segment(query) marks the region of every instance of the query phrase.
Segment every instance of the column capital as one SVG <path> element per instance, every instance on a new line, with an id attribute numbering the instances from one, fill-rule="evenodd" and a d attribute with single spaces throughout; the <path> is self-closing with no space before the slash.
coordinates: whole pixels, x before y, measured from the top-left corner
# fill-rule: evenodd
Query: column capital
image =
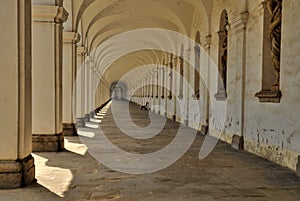
<path id="1" fill-rule="evenodd" d="M 47 5 L 33 5 L 32 8 L 32 18 L 34 22 L 51 22 L 55 23 L 62 24 L 66 21 L 67 21 L 69 13 L 64 9 L 64 7 L 55 6 Z"/>
<path id="2" fill-rule="evenodd" d="M 65 31 L 63 33 L 63 43 L 70 43 L 77 44 L 75 43 L 79 42 L 80 38 L 81 37 L 79 33 L 75 32 Z"/>
<path id="3" fill-rule="evenodd" d="M 86 48 L 83 46 L 77 46 L 77 54 L 80 55 L 84 55 L 86 52 Z"/>
<path id="4" fill-rule="evenodd" d="M 96 67 L 96 63 L 92 60 L 88 61 L 89 63 L 89 68 L 91 69 L 95 69 Z"/>
<path id="5" fill-rule="evenodd" d="M 86 55 L 85 60 L 87 63 L 93 61 L 91 57 L 92 56 Z"/>
<path id="6" fill-rule="evenodd" d="M 240 15 L 233 19 L 233 20 L 232 24 L 235 29 L 237 32 L 242 30 L 246 29 L 247 24 L 249 19 L 249 15 L 248 11 L 243 11 L 245 12 L 241 12 Z"/>

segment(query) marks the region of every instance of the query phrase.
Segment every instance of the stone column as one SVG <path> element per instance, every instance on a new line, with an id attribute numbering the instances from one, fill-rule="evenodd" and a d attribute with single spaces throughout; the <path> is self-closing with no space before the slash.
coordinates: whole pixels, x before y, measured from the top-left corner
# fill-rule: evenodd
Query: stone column
<path id="1" fill-rule="evenodd" d="M 33 151 L 62 151 L 64 148 L 64 141 L 62 133 L 62 33 L 63 27 L 62 25 L 67 19 L 68 14 L 64 8 L 55 4 L 56 1 L 53 0 L 53 5 L 33 5 L 32 8 L 33 28 L 32 39 L 32 51 L 33 55 L 32 72 L 32 100 L 33 106 L 32 110 L 33 124 Z"/>
<path id="2" fill-rule="evenodd" d="M 201 69 L 201 74 L 202 76 L 200 80 L 200 89 L 201 93 L 200 100 L 200 106 L 202 113 L 200 117 L 201 131 L 202 134 L 205 135 L 208 133 L 209 128 L 209 124 L 210 104 L 210 94 L 208 90 L 210 87 L 210 78 L 209 80 L 210 75 L 209 71 L 210 67 L 210 51 L 211 39 L 211 35 L 207 35 L 204 42 L 203 47 L 205 51 L 203 59 L 204 59 L 204 68 Z"/>
<path id="3" fill-rule="evenodd" d="M 62 81 L 62 85 L 63 113 L 62 121 L 63 123 L 63 129 L 62 133 L 66 136 L 70 136 L 77 135 L 75 125 L 73 109 L 75 105 L 73 101 L 73 96 L 75 92 L 74 89 L 76 77 L 76 73 L 77 69 L 76 67 L 77 63 L 77 58 L 76 60 L 77 52 L 76 54 L 77 49 L 76 44 L 80 38 L 79 34 L 75 32 L 63 32 L 63 60 L 62 77 L 63 77 Z"/>
<path id="4" fill-rule="evenodd" d="M 95 104 L 95 70 L 96 66 L 94 62 L 92 60 L 89 64 L 89 95 L 88 99 L 89 101 L 89 113 L 91 118 L 95 117 L 94 116 Z"/>
<path id="5" fill-rule="evenodd" d="M 164 89 L 165 81 L 165 67 L 161 67 L 160 70 L 161 77 L 160 75 L 161 80 L 160 85 L 161 85 L 160 87 L 160 91 L 161 99 L 164 99 L 165 97 L 165 87 Z"/>
<path id="6" fill-rule="evenodd" d="M 75 102 L 76 106 L 76 125 L 80 127 L 84 126 L 84 114 L 85 116 L 84 107 L 84 103 L 85 99 L 84 92 L 84 86 L 85 78 L 84 63 L 85 47 L 81 46 L 78 46 L 76 51 L 77 55 L 76 60 L 77 60 L 76 69 L 76 88 L 76 98 Z"/>
<path id="7" fill-rule="evenodd" d="M 104 87 L 103 86 L 104 84 L 101 77 L 101 73 L 100 75 L 99 86 L 100 95 L 99 93 L 100 97 L 100 106 L 99 104 L 100 108 L 103 104 L 105 100 L 104 99 L 104 93 L 103 95 L 104 91 Z"/>
<path id="8" fill-rule="evenodd" d="M 187 66 L 184 75 L 184 80 L 185 78 L 186 82 L 184 82 L 184 93 L 183 97 L 185 97 L 185 107 L 183 124 L 187 126 L 189 125 L 189 120 L 190 116 L 189 114 L 190 100 L 191 100 L 190 96 L 193 92 L 190 91 L 189 83 L 193 83 L 192 82 L 190 74 L 190 68 L 191 67 Z M 186 61 L 190 61 L 190 50 L 186 50 L 186 54 L 185 59 Z"/>
<path id="9" fill-rule="evenodd" d="M 147 92 L 148 102 L 150 97 L 151 95 L 150 96 L 151 91 L 151 87 L 150 89 L 151 83 L 151 75 L 149 74 L 146 76 L 148 77 L 147 82 L 148 83 L 147 86 Z"/>
<path id="10" fill-rule="evenodd" d="M 2 140 L 0 148 L 0 188 L 17 188 L 28 185 L 35 181 L 35 171 L 34 160 L 31 155 L 32 149 L 31 122 L 31 112 L 32 108 L 31 101 L 31 15 L 31 0 L 4 0 L 0 9 L 0 23 L 2 28 L 0 42 L 3 48 L 0 52 L 1 73 L 0 74 L 0 106 L 1 110 L 0 115 L 0 136 Z"/>
<path id="11" fill-rule="evenodd" d="M 240 111 L 239 114 L 236 114 L 237 118 L 241 122 L 238 126 L 239 133 L 235 133 L 232 138 L 232 147 L 238 149 L 244 149 L 244 135 L 245 119 L 244 121 L 245 115 L 245 86 L 246 56 L 246 28 L 249 17 L 249 13 L 247 11 L 243 11 L 237 18 L 233 20 L 233 27 L 235 34 L 236 43 L 235 44 L 237 50 L 236 55 L 239 60 L 236 64 L 236 72 L 235 79 L 236 83 L 235 90 L 236 91 L 235 98 L 235 106 L 237 107 L 236 111 Z"/>
<path id="12" fill-rule="evenodd" d="M 97 87 L 97 81 L 99 77 L 98 73 L 99 75 L 97 68 L 95 71 L 95 78 L 94 82 L 95 86 L 94 89 L 95 87 L 95 99 L 94 97 L 95 105 L 95 111 L 96 113 L 99 111 L 97 111 L 99 107 L 100 103 L 100 89 L 98 85 Z"/>
<path id="13" fill-rule="evenodd" d="M 83 89 L 84 93 L 84 104 L 83 102 L 84 109 L 85 121 L 89 121 L 89 104 L 88 100 L 89 94 L 89 87 L 88 89 L 89 81 L 89 65 L 90 59 L 87 55 L 86 58 L 84 62 L 83 69 L 84 67 L 84 82 L 83 86 L 84 90 Z"/>

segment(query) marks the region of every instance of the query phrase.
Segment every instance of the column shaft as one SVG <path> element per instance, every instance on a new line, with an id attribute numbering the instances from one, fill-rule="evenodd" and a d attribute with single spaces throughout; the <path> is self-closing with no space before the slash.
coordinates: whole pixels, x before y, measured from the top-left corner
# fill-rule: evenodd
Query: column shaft
<path id="1" fill-rule="evenodd" d="M 33 91 L 32 98 L 33 108 L 32 112 L 33 124 L 33 151 L 61 151 L 64 147 L 64 142 L 62 132 L 62 28 L 63 30 L 62 24 L 67 18 L 68 14 L 63 7 L 52 5 L 33 5 L 32 8 L 33 23 L 32 44 L 33 61 L 32 66 L 32 87 Z"/>
<path id="2" fill-rule="evenodd" d="M 0 6 L 0 24 L 5 27 L 1 32 L 0 42 L 4 48 L 0 53 L 1 72 L 0 75 L 0 110 L 1 108 L 0 119 L 1 124 L 0 131 L 0 136 L 3 141 L 0 147 L 0 188 L 16 188 L 28 185 L 35 181 L 35 171 L 34 160 L 31 155 L 32 147 L 31 143 L 32 139 L 31 133 L 32 129 L 31 124 L 32 121 L 31 114 L 32 107 L 31 102 L 31 1 L 25 0 L 5 0 L 1 3 L 6 6 Z"/>
<path id="3" fill-rule="evenodd" d="M 76 71 L 77 59 L 76 61 L 77 51 L 76 44 L 80 39 L 79 35 L 75 32 L 63 32 L 63 63 L 62 74 L 63 78 L 62 80 L 63 108 L 63 114 L 62 119 L 63 125 L 63 129 L 62 133 L 66 136 L 72 136 L 77 134 L 75 127 L 75 121 L 73 107 L 75 110 L 75 94 L 74 85 L 76 77 Z"/>

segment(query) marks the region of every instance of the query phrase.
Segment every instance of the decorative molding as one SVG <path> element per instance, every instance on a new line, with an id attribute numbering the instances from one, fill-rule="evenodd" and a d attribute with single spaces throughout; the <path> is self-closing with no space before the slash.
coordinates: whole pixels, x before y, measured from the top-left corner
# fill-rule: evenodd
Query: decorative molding
<path id="1" fill-rule="evenodd" d="M 259 101 L 262 103 L 280 103 L 280 100 L 282 96 L 282 94 L 280 90 L 276 90 L 272 91 L 274 90 L 265 91 L 263 90 L 255 94 L 255 97 L 259 98 Z"/>
<path id="2" fill-rule="evenodd" d="M 215 97 L 217 101 L 226 101 L 227 97 L 227 95 L 225 91 L 224 92 L 222 91 L 223 92 L 219 91 L 216 95 L 215 93 Z"/>
<path id="3" fill-rule="evenodd" d="M 69 13 L 68 15 L 68 12 L 63 8 L 65 7 L 59 7 L 58 10 L 58 12 L 55 18 L 55 22 L 61 24 L 62 24 L 67 21 Z"/>
<path id="4" fill-rule="evenodd" d="M 89 63 L 89 68 L 91 69 L 95 69 L 96 67 L 96 65 L 93 60 L 88 61 Z"/>
<path id="5" fill-rule="evenodd" d="M 63 34 L 63 43 L 71 43 L 75 44 L 80 41 L 81 36 L 80 35 L 79 33 L 75 32 L 64 31 Z"/>
<path id="6" fill-rule="evenodd" d="M 77 53 L 78 55 L 82 55 L 83 56 L 86 52 L 86 48 L 83 46 L 77 46 Z"/>
<path id="7" fill-rule="evenodd" d="M 33 5 L 32 8 L 32 18 L 34 22 L 42 22 L 57 23 L 61 24 L 68 20 L 68 13 L 63 7 L 47 5 Z"/>
<path id="8" fill-rule="evenodd" d="M 235 29 L 237 32 L 242 30 L 246 29 L 247 24 L 249 19 L 249 12 L 247 11 L 243 11 L 245 12 L 241 12 L 240 15 L 233 19 L 232 24 L 232 25 Z"/>

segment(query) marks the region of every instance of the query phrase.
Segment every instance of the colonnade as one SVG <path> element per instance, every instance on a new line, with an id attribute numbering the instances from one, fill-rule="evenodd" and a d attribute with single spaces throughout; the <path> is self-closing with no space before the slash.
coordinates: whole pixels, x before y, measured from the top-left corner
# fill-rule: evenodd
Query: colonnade
<path id="1" fill-rule="evenodd" d="M 0 51 L 2 69 L 0 82 L 1 92 L 1 111 L 0 115 L 1 125 L 1 138 L 5 140 L 0 147 L 0 188 L 15 188 L 28 185 L 35 180 L 35 169 L 34 160 L 30 153 L 34 151 L 64 151 L 64 135 L 76 135 L 76 121 L 81 127 L 84 118 L 89 117 L 93 112 L 110 98 L 110 90 L 107 82 L 98 71 L 94 62 L 86 53 L 86 48 L 78 44 L 80 36 L 77 32 L 65 31 L 63 25 L 68 19 L 68 13 L 64 7 L 62 1 L 51 0 L 46 2 L 39 0 L 5 0 L 5 6 L 0 7 L 0 24 L 4 28 L 0 40 L 6 51 Z"/>

